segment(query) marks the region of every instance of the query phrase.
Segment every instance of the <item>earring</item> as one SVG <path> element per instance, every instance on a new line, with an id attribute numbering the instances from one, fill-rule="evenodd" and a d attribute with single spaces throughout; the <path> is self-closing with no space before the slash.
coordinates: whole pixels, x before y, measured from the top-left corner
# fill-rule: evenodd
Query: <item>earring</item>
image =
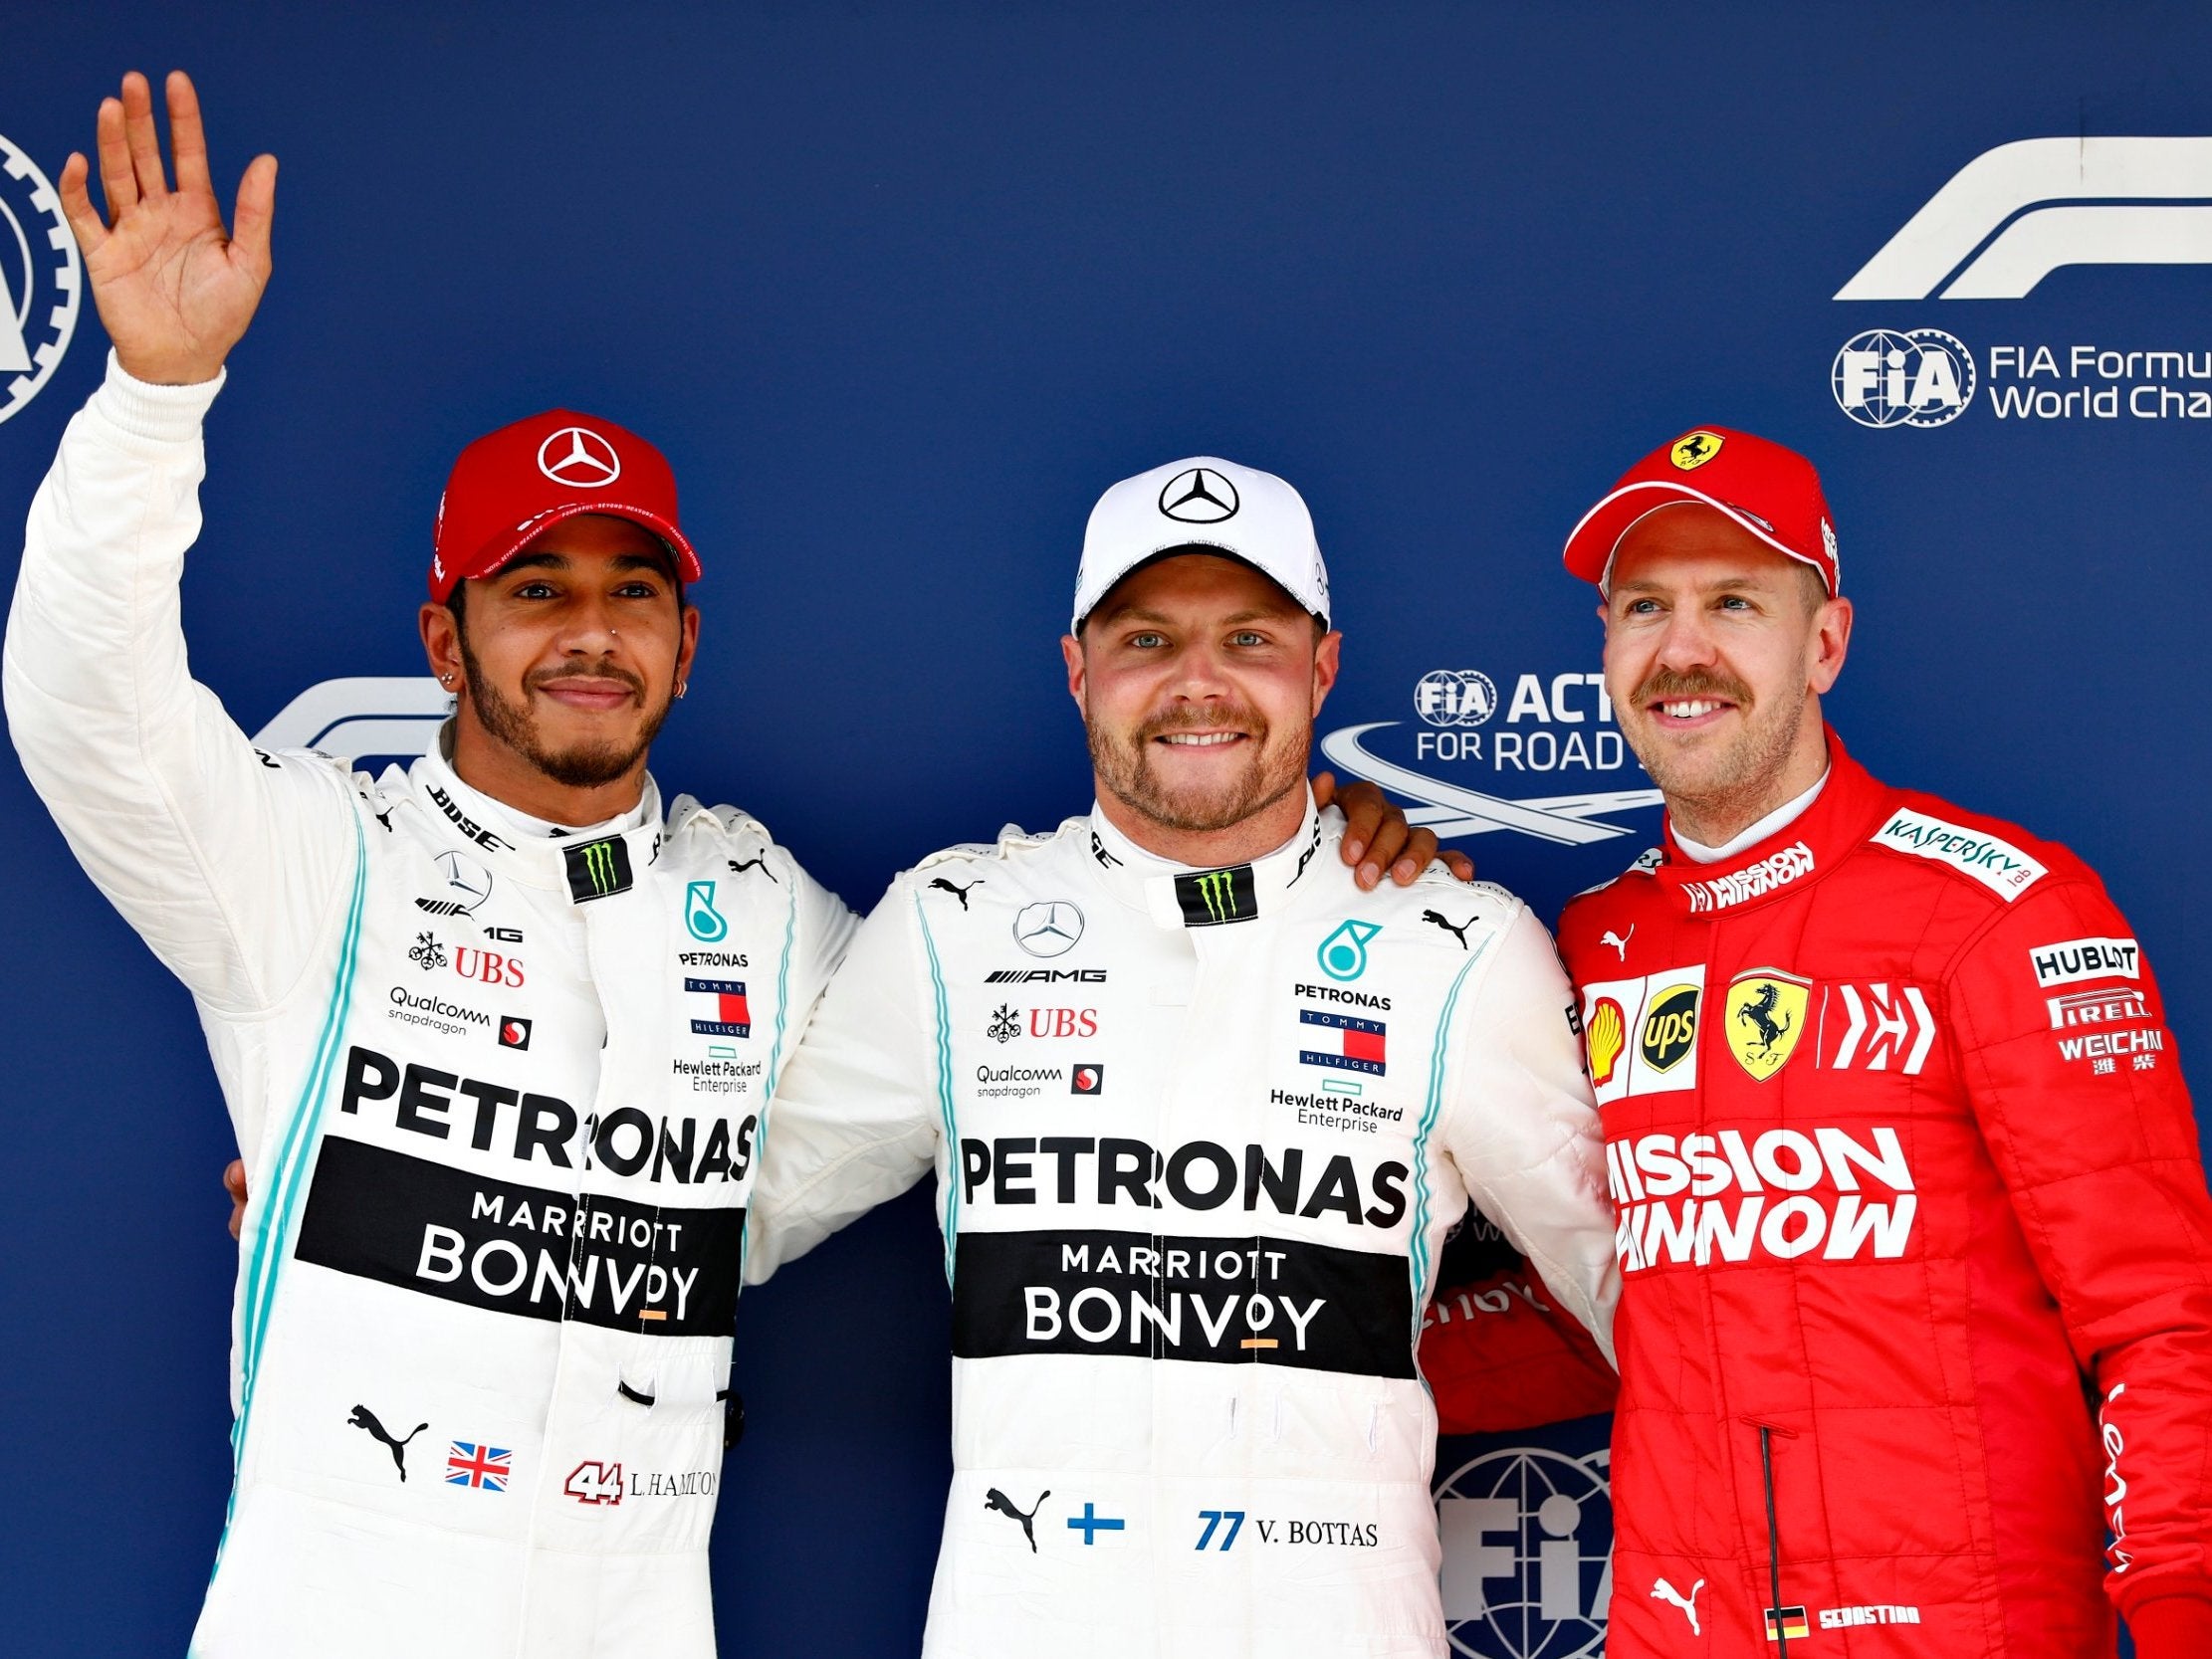
<path id="1" fill-rule="evenodd" d="M 681 701 L 686 695 L 688 691 L 688 682 L 678 684 L 674 696 Z"/>
<path id="2" fill-rule="evenodd" d="M 441 684 L 449 689 L 454 685 L 455 675 L 449 670 L 438 677 Z"/>

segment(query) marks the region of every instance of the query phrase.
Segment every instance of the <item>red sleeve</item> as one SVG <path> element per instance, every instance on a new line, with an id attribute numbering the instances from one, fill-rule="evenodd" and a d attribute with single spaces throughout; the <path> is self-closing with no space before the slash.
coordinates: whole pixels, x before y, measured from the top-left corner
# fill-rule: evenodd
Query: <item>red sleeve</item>
<path id="1" fill-rule="evenodd" d="M 1950 972 L 1947 998 L 1973 1108 L 2044 1283 L 2056 1299 L 2078 1362 L 2096 1381 L 2104 1454 L 2106 1522 L 2112 1533 L 2106 1588 L 2124 1615 L 2141 1606 L 2147 1625 L 2188 1609 L 2152 1607 L 2159 1599 L 2212 1597 L 2212 1214 L 2191 1107 L 2154 979 L 2124 920 L 2093 877 L 2057 874 L 2046 889 L 2022 896 L 1966 948 Z"/>
<path id="2" fill-rule="evenodd" d="M 1426 1314 L 1420 1349 L 1421 1368 L 1436 1398 L 1441 1432 L 1455 1434 L 1516 1430 L 1612 1410 L 1618 1377 L 1585 1328 L 1561 1307 L 1525 1260 L 1473 1281 L 1438 1291 Z"/>

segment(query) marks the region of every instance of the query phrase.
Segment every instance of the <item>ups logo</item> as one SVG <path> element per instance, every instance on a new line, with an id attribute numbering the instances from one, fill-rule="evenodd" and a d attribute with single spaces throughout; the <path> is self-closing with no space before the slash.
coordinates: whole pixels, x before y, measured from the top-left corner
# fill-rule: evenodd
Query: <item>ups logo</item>
<path id="1" fill-rule="evenodd" d="M 1639 1042 L 1642 1059 L 1654 1072 L 1663 1073 L 1672 1069 L 1695 1045 L 1701 985 L 1684 982 L 1658 992 L 1648 1006 Z"/>

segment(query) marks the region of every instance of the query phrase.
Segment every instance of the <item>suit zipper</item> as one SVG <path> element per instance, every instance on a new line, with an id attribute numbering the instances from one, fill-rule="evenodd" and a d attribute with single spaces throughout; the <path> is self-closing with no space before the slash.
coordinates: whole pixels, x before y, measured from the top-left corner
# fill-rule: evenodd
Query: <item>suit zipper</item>
<path id="1" fill-rule="evenodd" d="M 1771 1442 L 1774 1431 L 1770 1425 L 1758 1424 L 1769 1551 L 1771 1604 L 1767 1616 L 1773 1620 L 1773 1638 L 1777 1643 L 1778 1659 L 1787 1659 L 1787 1642 L 1779 1573 L 1780 1549 L 1777 1513 L 1775 1501 Z"/>

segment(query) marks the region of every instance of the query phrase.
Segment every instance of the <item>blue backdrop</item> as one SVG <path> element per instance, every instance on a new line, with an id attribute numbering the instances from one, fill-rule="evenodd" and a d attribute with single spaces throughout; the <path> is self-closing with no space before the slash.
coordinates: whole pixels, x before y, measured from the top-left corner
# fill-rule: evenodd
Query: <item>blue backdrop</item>
<path id="1" fill-rule="evenodd" d="M 1084 514 L 1106 483 L 1179 454 L 1209 450 L 1283 473 L 1308 496 L 1335 575 L 1347 664 L 1322 727 L 1546 913 L 1647 846 L 1658 817 L 1598 699 L 1592 594 L 1558 569 L 1564 531 L 1631 459 L 1692 423 L 1741 425 L 1807 449 L 1824 469 L 1861 627 L 1832 715 L 1872 768 L 2069 841 L 2101 869 L 2163 978 L 2183 1050 L 2202 1050 L 2212 953 L 2200 933 L 2206 701 L 2189 665 L 2212 495 L 2212 330 L 2206 326 L 2212 21 L 2193 5 L 1509 6 L 1492 4 L 834 4 L 300 8 L 15 6 L 0 24 L 0 133 L 52 177 L 124 67 L 195 72 L 227 194 L 252 150 L 281 154 L 276 281 L 211 423 L 207 521 L 184 596 L 196 670 L 251 731 L 322 680 L 422 673 L 412 626 L 443 470 L 470 436 L 553 403 L 606 414 L 667 447 L 707 568 L 702 668 L 654 768 L 666 785 L 747 806 L 859 907 L 925 851 L 1084 807 L 1088 772 L 1056 659 Z M 13 1492 L 0 1511 L 0 1650 L 46 1655 L 180 1652 L 209 1564 L 227 1483 L 225 1123 L 188 1001 L 77 871 L 10 757 L 0 779 L 12 840 L 4 978 L 11 1195 L 0 1223 L 0 1402 Z M 917 1644 L 947 1468 L 946 1302 L 926 1205 L 893 1204 L 744 1302 L 739 1368 L 754 1427 L 729 1469 L 714 1555 L 726 1652 L 895 1655 Z M 89 304 L 57 355 L 68 281 L 30 174 L 0 170 L 0 518 L 17 522 L 68 416 L 98 380 L 104 343 Z M 1592 1613 L 1608 1529 L 1600 1423 L 1443 1451 L 1446 1497 L 1515 1497 L 1514 1573 L 1453 1636 L 1463 1652 L 1557 1659 L 1594 1650 L 1599 1625 L 1535 1615 L 1533 1504 L 1550 1490 L 1575 1497 Z M 1446 1596 L 1472 1607 L 1463 1549 Z"/>

